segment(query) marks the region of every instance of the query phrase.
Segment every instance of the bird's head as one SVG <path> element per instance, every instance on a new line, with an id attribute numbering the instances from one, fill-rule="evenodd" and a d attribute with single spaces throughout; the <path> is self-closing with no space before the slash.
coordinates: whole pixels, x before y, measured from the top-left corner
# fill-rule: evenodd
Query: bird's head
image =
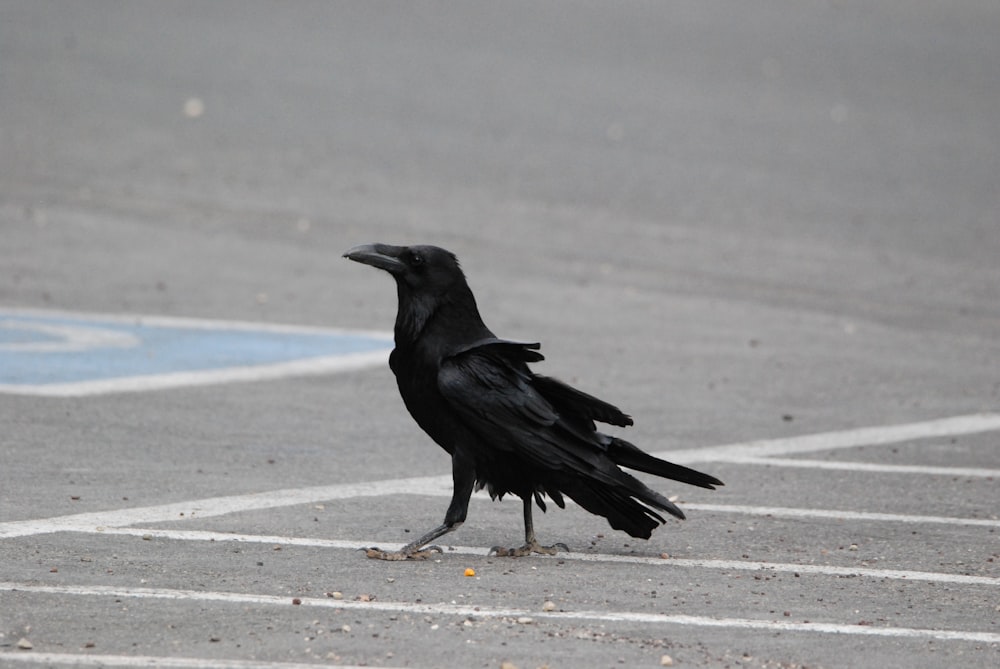
<path id="1" fill-rule="evenodd" d="M 397 345 L 417 339 L 435 315 L 446 314 L 443 327 L 449 331 L 449 338 L 480 338 L 489 332 L 482 323 L 474 297 L 454 254 L 444 249 L 433 246 L 397 246 L 382 244 L 367 244 L 353 247 L 343 255 L 348 259 L 384 270 L 396 280 L 399 304 L 395 329 Z"/>
<path id="2" fill-rule="evenodd" d="M 397 246 L 377 243 L 355 246 L 343 254 L 345 258 L 381 269 L 392 275 L 401 289 L 405 289 L 407 293 L 444 294 L 456 286 L 465 284 L 464 275 L 454 254 L 442 248 L 427 245 L 411 246 Z"/>

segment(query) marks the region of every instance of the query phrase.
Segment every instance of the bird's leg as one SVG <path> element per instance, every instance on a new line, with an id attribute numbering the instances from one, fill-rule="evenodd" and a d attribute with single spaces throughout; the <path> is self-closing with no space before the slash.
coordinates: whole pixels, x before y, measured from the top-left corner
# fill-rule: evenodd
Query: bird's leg
<path id="1" fill-rule="evenodd" d="M 529 495 L 523 498 L 523 512 L 525 531 L 525 544 L 519 548 L 507 548 L 496 546 L 491 549 L 491 553 L 495 553 L 498 556 L 520 557 L 533 554 L 556 555 L 560 549 L 569 553 L 569 548 L 563 543 L 557 543 L 550 546 L 543 546 L 539 544 L 535 535 L 532 516 L 532 497 Z"/>
<path id="2" fill-rule="evenodd" d="M 454 486 L 452 499 L 445 516 L 444 522 L 414 541 L 409 543 L 396 552 L 384 551 L 375 547 L 364 549 L 368 558 L 388 560 L 427 559 L 433 552 L 442 553 L 441 547 L 436 546 L 426 546 L 432 541 L 458 528 L 466 519 L 470 499 L 475 483 L 475 469 L 473 464 L 463 452 L 456 451 L 452 456 Z"/>
<path id="3" fill-rule="evenodd" d="M 441 547 L 435 546 L 426 546 L 432 541 L 460 526 L 461 522 L 451 524 L 445 523 L 431 530 L 416 540 L 405 545 L 398 551 L 392 552 L 373 547 L 364 549 L 368 558 L 376 559 L 389 560 L 393 561 L 410 559 L 419 560 L 427 559 L 433 552 L 442 553 Z"/>

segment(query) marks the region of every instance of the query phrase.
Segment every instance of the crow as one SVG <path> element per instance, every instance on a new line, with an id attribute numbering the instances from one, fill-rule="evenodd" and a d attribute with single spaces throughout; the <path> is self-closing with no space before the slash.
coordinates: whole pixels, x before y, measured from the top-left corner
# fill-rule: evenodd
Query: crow
<path id="1" fill-rule="evenodd" d="M 394 329 L 395 348 L 388 359 L 405 406 L 420 427 L 452 457 L 453 494 L 442 524 L 395 552 L 367 548 L 368 557 L 389 560 L 422 559 L 440 548 L 428 544 L 460 526 L 466 519 L 472 491 L 486 488 L 494 501 L 510 493 L 522 499 L 526 543 L 519 548 L 492 548 L 498 555 L 554 554 L 566 545 L 542 546 L 536 539 L 532 519 L 532 500 L 545 512 L 545 496 L 564 509 L 564 495 L 589 512 L 605 517 L 613 528 L 647 540 L 653 529 L 666 521 L 656 510 L 684 519 L 684 513 L 670 501 L 619 467 L 627 468 L 710 489 L 723 483 L 713 476 L 655 458 L 625 440 L 596 431 L 595 421 L 624 428 L 634 422 L 617 407 L 552 378 L 533 373 L 527 364 L 543 360 L 538 344 L 499 339 L 483 322 L 474 297 L 455 255 L 440 247 L 370 244 L 353 247 L 343 257 L 386 271 L 395 279 L 399 304 Z"/>

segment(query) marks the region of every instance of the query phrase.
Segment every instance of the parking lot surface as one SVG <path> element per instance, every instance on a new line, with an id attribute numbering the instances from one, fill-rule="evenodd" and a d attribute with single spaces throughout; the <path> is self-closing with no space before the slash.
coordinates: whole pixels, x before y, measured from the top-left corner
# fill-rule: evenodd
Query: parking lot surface
<path id="1" fill-rule="evenodd" d="M 998 78 L 1000 16 L 991 3 L 625 3 L 222 3 L 0 2 L 0 667 L 502 667 L 994 667 L 1000 659 L 1000 278 Z M 708 471 L 727 483 L 714 492 L 649 481 L 686 509 L 688 521 L 670 521 L 647 541 L 630 539 L 572 505 L 535 517 L 540 540 L 570 547 L 557 557 L 499 558 L 487 551 L 521 539 L 521 505 L 475 496 L 467 523 L 429 561 L 393 563 L 365 559 L 361 546 L 392 548 L 441 521 L 451 490 L 448 459 L 407 416 L 386 363 L 395 308 L 392 282 L 340 258 L 347 247 L 372 242 L 440 244 L 458 253 L 487 324 L 502 337 L 543 342 L 540 370 L 621 406 L 637 423 L 622 434 L 647 451 Z"/>

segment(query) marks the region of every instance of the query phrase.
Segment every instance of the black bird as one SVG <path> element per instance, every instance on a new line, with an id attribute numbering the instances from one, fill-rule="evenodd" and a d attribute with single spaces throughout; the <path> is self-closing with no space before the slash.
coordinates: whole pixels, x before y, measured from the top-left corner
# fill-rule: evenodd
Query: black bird
<path id="1" fill-rule="evenodd" d="M 398 310 L 394 328 L 395 348 L 388 359 L 404 403 L 420 427 L 451 455 L 454 492 L 442 524 L 395 552 L 368 549 L 368 557 L 397 560 L 428 557 L 427 545 L 465 522 L 472 490 L 486 488 L 494 500 L 510 493 L 522 498 L 526 545 L 516 549 L 494 548 L 500 555 L 554 554 L 556 549 L 538 544 L 532 524 L 532 499 L 544 512 L 546 495 L 562 509 L 565 495 L 589 512 L 605 517 L 613 528 L 646 540 L 664 519 L 656 509 L 683 519 L 685 514 L 669 500 L 622 470 L 621 466 L 709 489 L 723 483 L 710 475 L 655 458 L 625 440 L 596 431 L 595 421 L 622 427 L 633 425 L 632 419 L 616 407 L 549 377 L 534 374 L 527 364 L 543 360 L 538 344 L 498 339 L 482 321 L 474 297 L 454 254 L 438 247 L 373 244 L 354 247 L 344 254 L 346 258 L 387 271 L 397 282 Z"/>

